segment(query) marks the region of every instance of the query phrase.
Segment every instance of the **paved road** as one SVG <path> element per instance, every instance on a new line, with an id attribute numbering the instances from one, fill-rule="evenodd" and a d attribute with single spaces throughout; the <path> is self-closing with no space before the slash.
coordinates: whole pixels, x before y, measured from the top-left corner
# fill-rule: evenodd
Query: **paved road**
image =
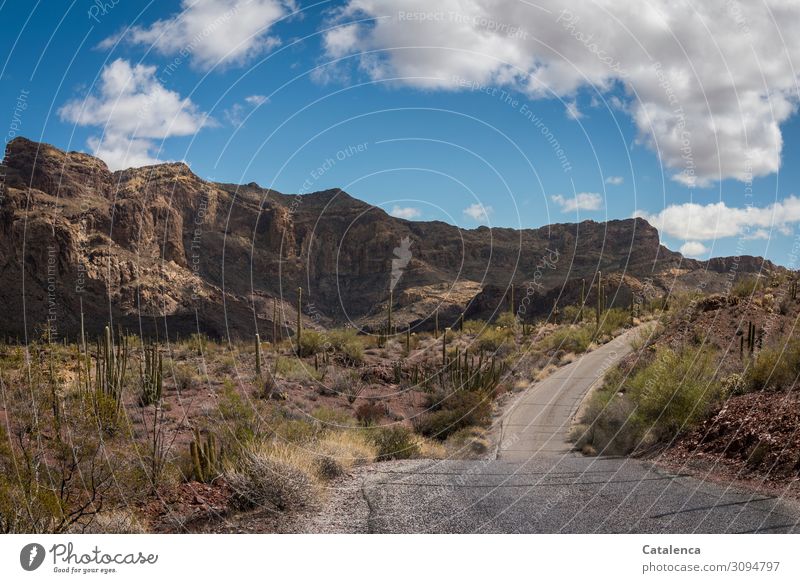
<path id="1" fill-rule="evenodd" d="M 590 458 L 571 452 L 566 436 L 572 415 L 591 384 L 630 349 L 629 334 L 582 357 L 526 391 L 504 416 L 497 458 L 483 461 L 444 460 L 407 461 L 379 464 L 363 469 L 337 493 L 324 521 L 309 528 L 316 531 L 418 533 L 422 532 L 491 533 L 607 533 L 634 532 L 657 533 L 800 532 L 800 507 L 793 502 L 665 471 L 650 463 L 626 458 Z"/>

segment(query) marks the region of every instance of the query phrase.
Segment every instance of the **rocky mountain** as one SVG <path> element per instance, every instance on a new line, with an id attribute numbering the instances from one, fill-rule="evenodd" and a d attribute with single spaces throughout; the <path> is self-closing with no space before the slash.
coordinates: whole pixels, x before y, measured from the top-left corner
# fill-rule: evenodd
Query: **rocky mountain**
<path id="1" fill-rule="evenodd" d="M 516 304 L 525 302 L 527 318 L 545 314 L 556 304 L 576 301 L 585 279 L 589 285 L 599 270 L 607 277 L 609 302 L 627 306 L 632 294 L 651 296 L 691 288 L 722 292 L 734 276 L 777 268 L 758 258 L 714 259 L 706 263 L 688 259 L 660 245 L 658 231 L 642 219 L 550 225 L 537 229 L 519 230 L 481 227 L 470 231 L 440 222 L 414 222 L 398 219 L 337 189 L 302 195 L 287 195 L 252 184 L 236 185 L 204 181 L 179 162 L 111 172 L 98 158 L 19 138 L 8 143 L 3 164 L 4 181 L 0 203 L 0 303 L 0 333 L 21 338 L 39 334 L 48 321 L 57 335 L 75 337 L 83 313 L 88 333 L 96 333 L 108 322 L 148 335 L 185 335 L 199 330 L 215 336 L 272 336 L 274 318 L 281 334 L 290 334 L 295 326 L 297 287 L 303 287 L 303 318 L 306 326 L 354 325 L 375 328 L 383 318 L 392 279 L 398 281 L 392 295 L 397 321 L 424 328 L 432 325 L 432 313 L 438 309 L 445 326 L 461 312 L 490 319 L 508 300 L 510 283 L 514 285 Z"/>

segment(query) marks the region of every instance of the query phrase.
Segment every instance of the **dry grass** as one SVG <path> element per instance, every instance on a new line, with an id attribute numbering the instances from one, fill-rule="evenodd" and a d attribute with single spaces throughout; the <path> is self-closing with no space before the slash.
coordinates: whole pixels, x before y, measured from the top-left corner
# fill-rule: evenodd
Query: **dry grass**
<path id="1" fill-rule="evenodd" d="M 281 511 L 290 511 L 314 506 L 320 499 L 320 490 L 313 460 L 306 449 L 288 444 L 273 444 L 255 443 L 246 447 L 235 462 L 230 463 L 225 473 L 226 480 L 233 492 L 230 505 L 236 510 L 247 510 L 255 508 L 264 508 Z"/>

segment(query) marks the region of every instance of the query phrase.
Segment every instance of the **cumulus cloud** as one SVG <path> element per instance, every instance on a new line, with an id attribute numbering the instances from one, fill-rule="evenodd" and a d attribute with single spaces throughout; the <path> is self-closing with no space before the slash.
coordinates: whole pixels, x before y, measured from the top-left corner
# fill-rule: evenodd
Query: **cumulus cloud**
<path id="1" fill-rule="evenodd" d="M 88 144 L 94 154 L 104 160 L 112 170 L 155 163 L 159 160 L 152 153 L 156 147 L 156 141 L 170 137 L 192 135 L 211 122 L 205 113 L 200 112 L 195 104 L 189 99 L 181 97 L 177 92 L 166 89 L 156 77 L 156 67 L 138 64 L 134 66 L 124 59 L 117 59 L 103 69 L 96 92 L 81 99 L 71 100 L 58 110 L 61 119 L 78 125 L 102 128 L 102 135 L 89 137 Z"/>
<path id="2" fill-rule="evenodd" d="M 279 44 L 279 39 L 269 33 L 271 27 L 295 8 L 294 0 L 182 0 L 180 12 L 144 27 L 135 26 L 100 43 L 100 48 L 108 48 L 120 40 L 133 44 L 152 47 L 164 55 L 176 55 L 183 59 L 189 56 L 196 67 L 206 70 L 218 65 L 241 64 Z"/>
<path id="3" fill-rule="evenodd" d="M 578 120 L 584 117 L 583 113 L 578 108 L 577 102 L 573 101 L 568 101 L 570 102 L 565 103 L 566 113 L 567 117 L 574 120 Z"/>
<path id="4" fill-rule="evenodd" d="M 661 211 L 653 214 L 643 211 L 637 211 L 634 215 L 644 218 L 663 233 L 684 240 L 702 241 L 726 237 L 768 238 L 770 229 L 775 229 L 784 234 L 790 234 L 792 224 L 800 223 L 800 198 L 793 195 L 764 207 L 729 207 L 724 202 L 720 202 L 704 205 L 689 203 L 668 206 Z"/>
<path id="5" fill-rule="evenodd" d="M 697 257 L 702 256 L 708 253 L 709 249 L 702 243 L 698 241 L 688 241 L 682 245 L 679 250 L 684 256 L 693 257 Z"/>
<path id="6" fill-rule="evenodd" d="M 551 200 L 560 206 L 562 212 L 574 212 L 577 210 L 599 210 L 602 206 L 603 200 L 601 195 L 596 193 L 585 192 L 576 194 L 574 197 L 566 197 L 560 194 L 552 195 Z"/>
<path id="7" fill-rule="evenodd" d="M 413 207 L 401 207 L 395 204 L 389 214 L 394 217 L 410 220 L 416 218 L 420 217 L 422 213 L 420 209 Z"/>
<path id="8" fill-rule="evenodd" d="M 493 208 L 488 205 L 484 205 L 480 203 L 474 203 L 463 210 L 463 214 L 475 221 L 483 223 L 488 222 L 489 219 L 489 215 L 493 213 Z"/>
<path id="9" fill-rule="evenodd" d="M 624 180 L 625 179 L 621 176 L 609 176 L 605 179 L 605 183 L 609 185 L 619 185 L 623 184 Z"/>
<path id="10" fill-rule="evenodd" d="M 599 91 L 630 115 L 638 129 L 638 142 L 657 152 L 675 180 L 686 185 L 708 185 L 717 180 L 732 178 L 744 181 L 778 171 L 781 162 L 782 138 L 780 125 L 795 112 L 797 79 L 794 63 L 800 60 L 800 12 L 791 0 L 765 0 L 761 2 L 652 0 L 646 3 L 600 0 L 571 3 L 566 11 L 561 0 L 540 0 L 534 4 L 517 0 L 442 0 L 434 5 L 427 0 L 349 0 L 335 13 L 334 21 L 348 26 L 326 33 L 323 43 L 330 57 L 355 54 L 359 69 L 375 79 L 393 78 L 398 83 L 433 90 L 458 90 L 475 83 L 514 88 L 533 99 L 559 97 L 569 106 L 581 90 Z"/>
<path id="11" fill-rule="evenodd" d="M 227 122 L 231 125 L 235 127 L 241 126 L 247 114 L 251 110 L 268 102 L 268 97 L 261 95 L 252 95 L 244 98 L 243 103 L 235 103 L 229 108 L 224 110 L 223 114 Z"/>

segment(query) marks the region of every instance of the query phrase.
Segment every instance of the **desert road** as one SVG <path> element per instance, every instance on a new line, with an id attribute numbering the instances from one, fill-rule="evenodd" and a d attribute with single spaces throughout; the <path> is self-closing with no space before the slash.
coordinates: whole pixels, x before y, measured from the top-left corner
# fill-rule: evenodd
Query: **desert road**
<path id="1" fill-rule="evenodd" d="M 455 460 L 417 460 L 382 463 L 361 469 L 333 495 L 329 509 L 304 528 L 319 532 L 434 533 L 707 533 L 800 532 L 800 507 L 796 502 L 663 470 L 649 461 L 624 458 L 586 457 L 572 451 L 566 437 L 575 411 L 592 384 L 600 379 L 606 370 L 631 350 L 632 331 L 587 354 L 524 391 L 501 417 L 499 445 L 490 459 L 477 461 Z"/>

